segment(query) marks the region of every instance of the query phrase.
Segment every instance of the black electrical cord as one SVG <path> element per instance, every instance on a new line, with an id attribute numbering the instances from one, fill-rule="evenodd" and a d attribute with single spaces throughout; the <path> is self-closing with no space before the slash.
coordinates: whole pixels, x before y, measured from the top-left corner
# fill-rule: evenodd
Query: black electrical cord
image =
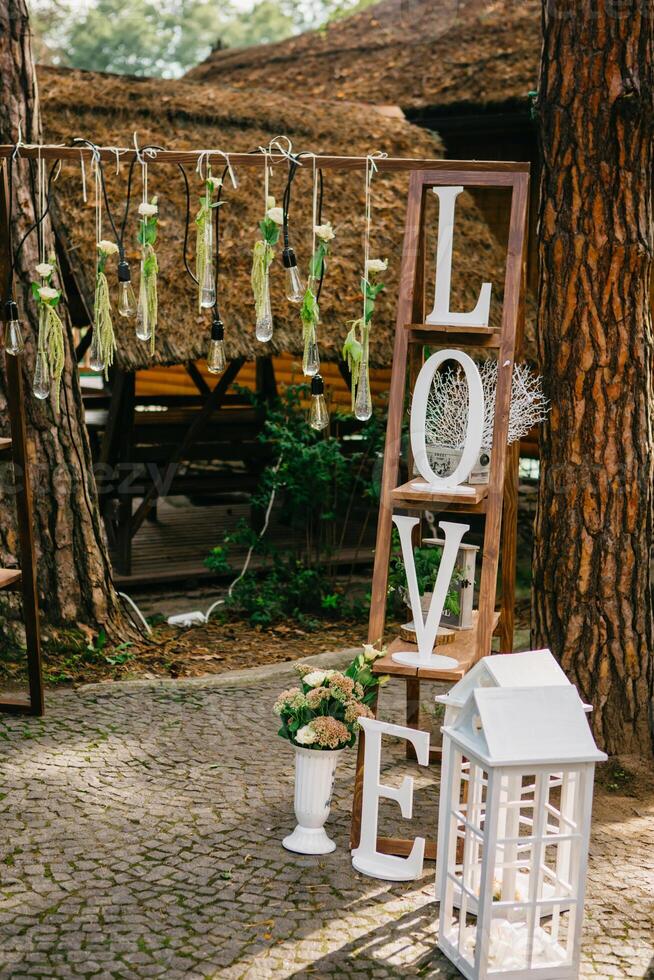
<path id="1" fill-rule="evenodd" d="M 25 232 L 20 240 L 18 245 L 11 255 L 9 266 L 8 279 L 6 286 L 7 300 L 12 299 L 13 289 L 13 280 L 19 255 L 27 239 L 34 231 L 39 229 L 50 211 L 52 200 L 52 184 L 56 172 L 57 176 L 61 167 L 61 161 L 57 160 L 53 164 L 49 172 L 46 197 L 46 203 L 42 214 L 37 216 L 36 220 Z M 37 214 L 34 184 L 32 179 L 31 185 L 34 213 Z M 12 192 L 12 181 L 10 176 L 8 190 L 11 202 Z M 12 212 L 10 203 L 9 221 L 11 228 Z M 8 172 L 11 176 L 11 165 Z"/>
<path id="2" fill-rule="evenodd" d="M 321 167 L 318 172 L 319 178 L 318 203 L 317 210 L 317 220 L 318 226 L 322 224 L 323 195 L 324 189 L 323 172 Z M 316 293 L 316 301 L 319 301 L 323 285 L 326 267 L 326 259 L 323 257 L 318 285 Z"/>

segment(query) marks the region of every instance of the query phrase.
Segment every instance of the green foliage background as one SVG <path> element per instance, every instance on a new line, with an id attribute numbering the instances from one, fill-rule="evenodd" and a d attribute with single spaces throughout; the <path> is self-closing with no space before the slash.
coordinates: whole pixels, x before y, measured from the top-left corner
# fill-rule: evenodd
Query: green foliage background
<path id="1" fill-rule="evenodd" d="M 206 58 L 214 47 L 240 47 L 277 41 L 305 30 L 320 27 L 333 20 L 369 6 L 374 0 L 248 0 L 100 0 L 28 0 L 33 32 L 35 57 L 38 62 L 92 70 L 147 76 L 177 77 Z"/>

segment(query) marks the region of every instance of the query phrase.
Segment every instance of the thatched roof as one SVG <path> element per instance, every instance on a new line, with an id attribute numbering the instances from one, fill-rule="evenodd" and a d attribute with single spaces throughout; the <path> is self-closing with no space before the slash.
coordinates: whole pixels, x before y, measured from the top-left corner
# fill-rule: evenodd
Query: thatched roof
<path id="1" fill-rule="evenodd" d="M 360 107 L 308 102 L 261 91 L 237 92 L 215 84 L 141 79 L 42 67 L 38 72 L 45 139 L 51 143 L 68 143 L 73 136 L 85 136 L 100 145 L 129 146 L 135 129 L 141 145 L 152 143 L 179 149 L 217 147 L 233 151 L 250 151 L 283 131 L 293 140 L 294 149 L 349 154 L 382 149 L 396 156 L 440 157 L 439 143 L 432 135 L 399 119 L 388 119 Z M 150 194 L 158 194 L 160 207 L 159 262 L 160 313 L 155 357 L 151 358 L 148 345 L 135 339 L 133 324 L 114 315 L 119 345 L 118 364 L 131 371 L 152 364 L 175 364 L 206 355 L 210 316 L 198 314 L 196 289 L 182 269 L 182 249 L 185 202 L 182 177 L 173 166 L 150 167 Z M 256 342 L 249 276 L 252 250 L 263 205 L 262 172 L 240 168 L 238 191 L 226 183 L 222 216 L 221 273 L 219 303 L 225 326 L 228 357 L 302 351 L 299 311 L 284 299 L 283 271 L 278 257 L 271 272 L 276 331 L 271 345 Z M 321 301 L 321 355 L 336 360 L 348 329 L 346 322 L 360 315 L 359 280 L 362 265 L 363 173 L 326 171 L 325 177 L 324 220 L 331 220 L 337 232 Z M 375 181 L 372 256 L 388 257 L 387 290 L 378 303 L 371 346 L 371 362 L 380 366 L 391 363 L 396 298 L 408 181 L 407 173 L 379 174 Z M 503 280 L 504 255 L 469 197 L 460 210 L 452 294 L 459 310 L 473 307 L 481 279 L 489 279 L 499 286 Z M 91 308 L 95 259 L 93 202 L 82 203 L 80 165 L 66 163 L 56 186 L 57 225 L 81 289 Z M 301 267 L 306 268 L 310 246 L 310 171 L 309 167 L 296 176 L 291 216 L 292 237 Z M 117 177 L 113 165 L 105 166 L 110 199 L 117 217 L 123 213 L 128 166 L 124 163 Z M 136 207 L 140 199 L 140 175 L 135 167 L 135 191 L 129 222 L 128 255 L 135 278 L 138 268 Z M 280 199 L 287 171 L 280 165 L 272 177 L 271 190 Z M 197 207 L 200 179 L 191 171 L 193 212 Z"/>
<path id="2" fill-rule="evenodd" d="M 236 88 L 277 86 L 283 91 L 305 96 L 365 102 L 380 105 L 400 105 L 404 110 L 471 104 L 482 106 L 514 100 L 525 103 L 529 91 L 536 88 L 540 50 L 540 20 L 541 0 L 383 0 L 367 10 L 282 42 L 241 49 L 214 50 L 206 61 L 189 72 L 188 78 L 223 82 Z"/>

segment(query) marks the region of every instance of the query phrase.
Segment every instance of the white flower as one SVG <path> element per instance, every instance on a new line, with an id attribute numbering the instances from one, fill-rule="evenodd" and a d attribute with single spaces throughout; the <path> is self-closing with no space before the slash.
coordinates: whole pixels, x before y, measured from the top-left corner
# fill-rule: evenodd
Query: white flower
<path id="1" fill-rule="evenodd" d="M 366 276 L 370 273 L 376 273 L 386 271 L 388 267 L 388 260 L 370 259 L 366 264 Z"/>
<path id="2" fill-rule="evenodd" d="M 39 263 L 35 268 L 36 273 L 42 278 L 46 278 L 50 276 L 54 270 L 54 268 L 51 264 L 47 263 Z"/>
<path id="3" fill-rule="evenodd" d="M 59 298 L 59 291 L 53 288 L 43 286 L 38 291 L 39 296 L 42 301 L 47 302 Z"/>
<path id="4" fill-rule="evenodd" d="M 266 209 L 269 210 L 273 209 L 275 206 L 275 198 L 273 195 L 269 195 L 266 200 Z"/>
<path id="5" fill-rule="evenodd" d="M 317 737 L 310 724 L 308 724 L 296 731 L 295 738 L 296 742 L 301 745 L 310 745 L 315 742 Z"/>
<path id="6" fill-rule="evenodd" d="M 373 662 L 381 656 L 381 652 L 375 648 L 373 644 L 367 643 L 363 645 L 363 649 L 364 657 L 367 662 Z"/>
<path id="7" fill-rule="evenodd" d="M 283 207 L 272 207 L 267 210 L 266 217 L 274 222 L 279 225 L 283 224 Z"/>
<path id="8" fill-rule="evenodd" d="M 316 225 L 314 229 L 316 236 L 326 243 L 335 237 L 335 233 L 329 221 L 321 225 Z"/>
<path id="9" fill-rule="evenodd" d="M 158 205 L 149 203 L 143 202 L 139 205 L 138 210 L 139 214 L 145 217 L 150 217 L 156 215 L 158 212 Z"/>
<path id="10" fill-rule="evenodd" d="M 326 671 L 315 670 L 305 675 L 302 679 L 303 683 L 310 687 L 317 687 L 322 685 L 327 676 Z"/>
<path id="11" fill-rule="evenodd" d="M 97 243 L 97 247 L 99 251 L 106 255 L 112 255 L 118 253 L 119 250 L 117 245 L 115 242 L 108 240 L 101 240 Z"/>

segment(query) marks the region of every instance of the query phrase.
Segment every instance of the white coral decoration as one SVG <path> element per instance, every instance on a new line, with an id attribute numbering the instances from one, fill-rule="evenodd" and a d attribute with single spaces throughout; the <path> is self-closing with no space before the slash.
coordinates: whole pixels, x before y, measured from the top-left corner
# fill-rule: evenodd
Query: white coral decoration
<path id="1" fill-rule="evenodd" d="M 316 734 L 309 724 L 308 724 L 298 730 L 295 736 L 295 741 L 300 745 L 310 745 L 314 743 L 317 737 Z"/>
<path id="2" fill-rule="evenodd" d="M 158 206 L 153 203 L 141 202 L 138 207 L 138 211 L 141 216 L 148 217 L 155 216 L 158 212 Z"/>
<path id="3" fill-rule="evenodd" d="M 279 225 L 283 224 L 283 207 L 272 207 L 268 209 L 266 216 L 274 222 Z"/>
<path id="4" fill-rule="evenodd" d="M 304 684 L 310 687 L 317 687 L 321 685 L 327 677 L 326 672 L 317 670 L 305 675 L 302 679 Z"/>
<path id="5" fill-rule="evenodd" d="M 438 445 L 446 449 L 461 450 L 465 442 L 468 413 L 468 386 L 462 370 L 447 369 L 435 375 L 428 401 L 425 425 L 426 441 L 428 445 Z M 527 364 L 514 364 L 507 444 L 515 442 L 528 433 L 534 425 L 545 420 L 549 411 L 549 402 L 543 394 L 541 377 L 533 372 Z M 477 365 L 480 373 L 484 397 L 484 417 L 482 439 L 482 448 L 488 450 L 492 449 L 497 381 L 497 360 L 489 359 Z"/>
<path id="6" fill-rule="evenodd" d="M 488 953 L 488 965 L 491 970 L 504 971 L 519 971 L 525 968 L 528 952 L 528 932 L 525 923 L 513 923 L 504 919 L 492 919 L 490 926 L 490 935 Z M 557 965 L 565 960 L 565 950 L 555 939 L 540 927 L 535 926 L 533 941 L 533 962 L 535 966 Z M 468 960 L 473 961 L 476 942 L 476 926 L 464 927 L 460 948 Z M 451 932 L 448 938 L 454 945 L 458 945 L 458 930 Z"/>

